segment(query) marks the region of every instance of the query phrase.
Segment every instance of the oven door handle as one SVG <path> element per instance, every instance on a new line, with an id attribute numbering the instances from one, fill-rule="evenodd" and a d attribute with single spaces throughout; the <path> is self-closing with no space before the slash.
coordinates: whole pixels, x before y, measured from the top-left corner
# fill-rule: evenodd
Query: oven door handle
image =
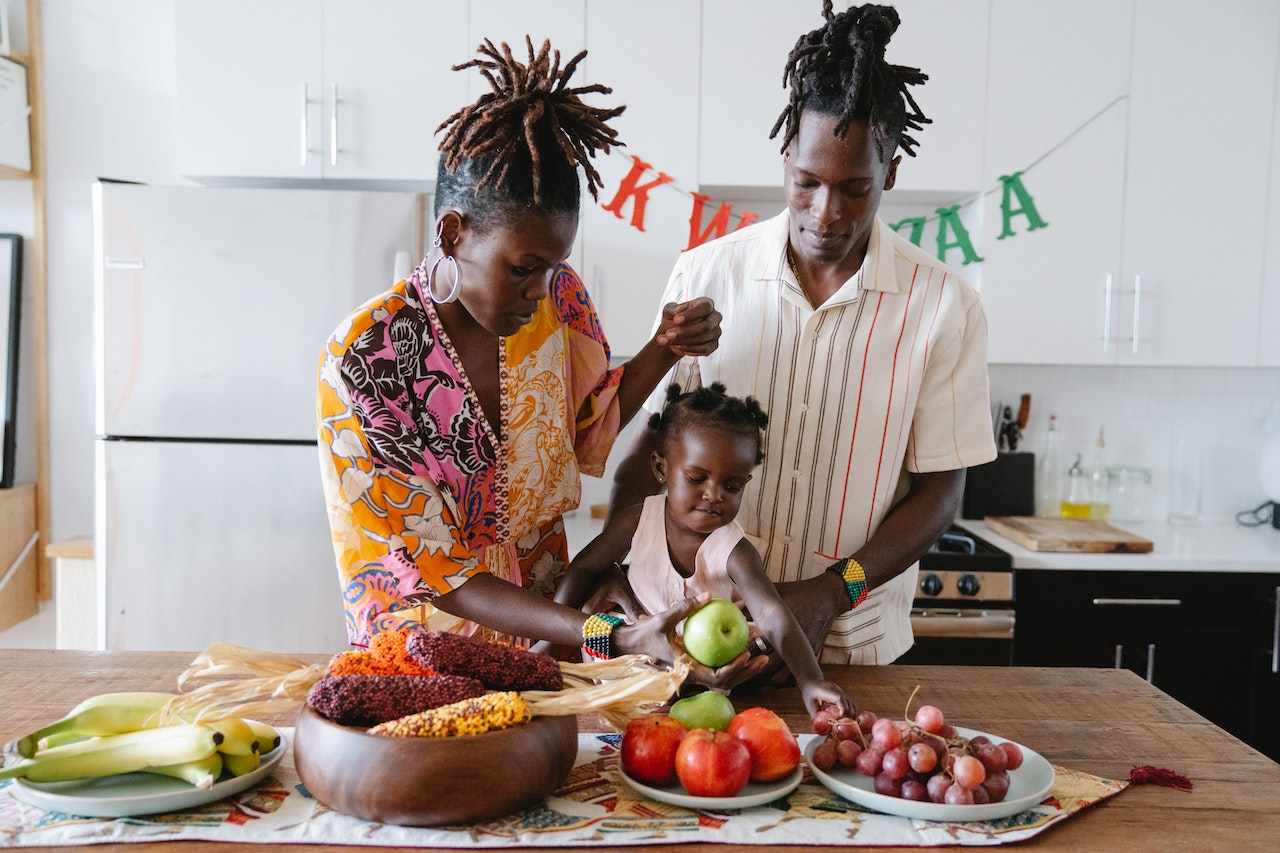
<path id="1" fill-rule="evenodd" d="M 983 611 L 973 615 L 943 614 L 911 614 L 911 624 L 914 635 L 918 637 L 943 637 L 985 639 L 1010 639 L 1014 638 L 1015 616 L 1011 611 Z"/>

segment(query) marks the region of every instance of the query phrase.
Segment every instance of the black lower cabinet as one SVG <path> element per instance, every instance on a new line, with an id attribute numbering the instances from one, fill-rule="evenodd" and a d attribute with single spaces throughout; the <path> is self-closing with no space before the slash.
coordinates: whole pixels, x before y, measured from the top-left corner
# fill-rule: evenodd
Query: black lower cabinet
<path id="1" fill-rule="evenodd" d="M 1240 573 L 1018 570 L 1016 580 L 1018 612 L 1013 657 L 1016 665 L 1112 667 L 1128 668 L 1206 718 L 1272 757 L 1280 760 L 1274 721 L 1280 713 L 1280 674 L 1270 674 L 1275 591 L 1274 576 Z"/>

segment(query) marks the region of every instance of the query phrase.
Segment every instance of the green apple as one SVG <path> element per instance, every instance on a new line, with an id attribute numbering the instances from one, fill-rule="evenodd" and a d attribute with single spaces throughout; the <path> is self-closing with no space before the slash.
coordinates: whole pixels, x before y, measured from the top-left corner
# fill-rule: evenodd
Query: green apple
<path id="1" fill-rule="evenodd" d="M 710 729 L 718 731 L 727 731 L 729 724 L 736 715 L 735 707 L 727 696 L 715 690 L 708 690 L 676 701 L 670 708 L 669 715 L 682 723 L 689 729 Z"/>
<path id="2" fill-rule="evenodd" d="M 748 624 L 740 609 L 730 601 L 722 599 L 712 599 L 686 618 L 683 631 L 683 642 L 688 653 L 699 663 L 714 668 L 722 666 L 733 660 L 746 650 L 749 639 Z"/>

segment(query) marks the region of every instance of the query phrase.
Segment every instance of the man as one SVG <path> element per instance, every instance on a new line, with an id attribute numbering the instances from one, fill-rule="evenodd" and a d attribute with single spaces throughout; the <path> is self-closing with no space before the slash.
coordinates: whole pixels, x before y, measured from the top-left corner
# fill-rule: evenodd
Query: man
<path id="1" fill-rule="evenodd" d="M 893 8 L 869 5 L 834 14 L 825 2 L 826 25 L 800 38 L 785 67 L 791 96 L 771 135 L 782 129 L 786 212 L 684 253 L 673 271 L 663 303 L 709 295 L 723 315 L 721 346 L 713 356 L 682 361 L 668 378 L 686 389 L 721 381 L 732 395 L 755 397 L 769 416 L 763 464 L 746 490 L 738 520 L 759 539 L 767 570 L 825 662 L 888 664 L 912 645 L 909 612 L 916 585 L 917 559 L 953 520 L 962 495 L 966 468 L 995 458 L 989 411 L 985 318 L 977 294 L 952 271 L 876 219 L 882 192 L 893 187 L 902 150 L 913 156 L 916 140 L 907 133 L 927 122 L 906 88 L 927 79 L 919 70 L 885 63 L 884 49 L 900 20 Z M 618 470 L 611 507 L 615 511 L 659 490 L 650 472 L 652 433 L 640 434 Z M 645 406 L 659 411 L 666 393 L 660 386 Z"/>

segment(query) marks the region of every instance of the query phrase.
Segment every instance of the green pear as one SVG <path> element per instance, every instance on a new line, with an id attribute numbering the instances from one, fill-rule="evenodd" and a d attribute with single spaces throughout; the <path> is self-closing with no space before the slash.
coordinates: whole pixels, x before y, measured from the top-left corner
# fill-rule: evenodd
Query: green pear
<path id="1" fill-rule="evenodd" d="M 709 729 L 717 731 L 726 731 L 736 712 L 729 698 L 722 693 L 712 690 L 707 690 L 700 693 L 676 701 L 670 708 L 669 715 L 682 723 L 689 729 Z"/>

